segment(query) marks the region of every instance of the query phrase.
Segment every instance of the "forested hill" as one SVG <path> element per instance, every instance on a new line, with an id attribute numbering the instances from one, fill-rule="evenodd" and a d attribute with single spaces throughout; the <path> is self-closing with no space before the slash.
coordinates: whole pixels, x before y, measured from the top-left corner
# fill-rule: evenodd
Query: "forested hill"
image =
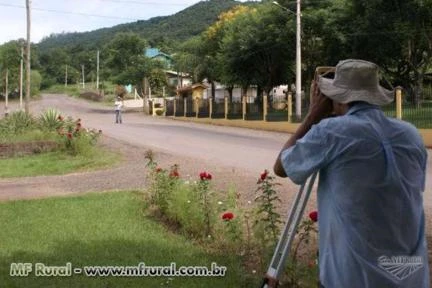
<path id="1" fill-rule="evenodd" d="M 109 28 L 104 28 L 88 32 L 78 33 L 70 33 L 54 34 L 42 40 L 38 46 L 43 51 L 51 48 L 60 47 L 64 48 L 68 47 L 71 48 L 78 45 L 85 49 L 90 49 L 100 47 L 111 40 L 114 34 L 121 32 L 134 32 L 140 35 L 148 41 L 151 45 L 158 46 L 173 47 L 176 42 L 184 40 L 199 34 L 215 21 L 220 13 L 227 10 L 236 5 L 242 4 L 249 5 L 253 3 L 244 3 L 233 0 L 210 0 L 208 1 L 202 1 L 183 10 L 171 16 L 155 17 L 148 20 L 143 20 L 119 25 Z"/>

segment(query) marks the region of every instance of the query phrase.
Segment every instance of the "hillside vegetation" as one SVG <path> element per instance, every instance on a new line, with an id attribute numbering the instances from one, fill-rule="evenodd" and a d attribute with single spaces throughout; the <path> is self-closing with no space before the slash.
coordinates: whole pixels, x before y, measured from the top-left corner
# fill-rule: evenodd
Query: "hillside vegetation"
<path id="1" fill-rule="evenodd" d="M 104 28 L 88 32 L 78 33 L 71 33 L 53 34 L 43 40 L 38 44 L 40 51 L 45 51 L 54 48 L 65 48 L 75 46 L 80 46 L 85 49 L 93 49 L 99 47 L 108 42 L 112 39 L 113 35 L 122 32 L 132 32 L 137 34 L 144 38 L 153 46 L 163 46 L 166 52 L 173 52 L 176 42 L 184 41 L 203 32 L 206 28 L 216 21 L 219 14 L 232 8 L 233 6 L 241 4 L 250 5 L 250 3 L 243 3 L 232 0 L 213 0 L 209 1 L 202 1 L 183 10 L 171 16 L 155 17 L 148 20 L 142 20 L 130 23 L 126 23 L 109 28 Z"/>

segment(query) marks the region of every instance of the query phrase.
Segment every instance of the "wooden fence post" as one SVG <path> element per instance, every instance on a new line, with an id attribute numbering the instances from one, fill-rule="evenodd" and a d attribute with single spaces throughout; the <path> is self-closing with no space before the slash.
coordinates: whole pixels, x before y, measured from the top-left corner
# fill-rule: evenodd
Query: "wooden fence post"
<path id="1" fill-rule="evenodd" d="M 247 113 L 246 109 L 247 110 L 246 102 L 246 98 L 244 95 L 242 98 L 242 119 L 245 120 L 246 120 L 246 111 Z"/>
<path id="2" fill-rule="evenodd" d="M 224 97 L 225 111 L 225 119 L 228 119 L 228 97 Z"/>
<path id="3" fill-rule="evenodd" d="M 398 86 L 397 88 L 396 86 L 396 118 L 398 119 L 402 119 L 402 87 Z"/>
<path id="4" fill-rule="evenodd" d="M 209 116 L 210 120 L 212 118 L 213 110 L 213 103 L 212 99 L 214 98 L 210 97 L 208 98 L 209 104 Z"/>
<path id="5" fill-rule="evenodd" d="M 288 122 L 291 123 L 292 117 L 292 93 L 290 90 L 288 93 L 287 109 L 288 111 Z"/>

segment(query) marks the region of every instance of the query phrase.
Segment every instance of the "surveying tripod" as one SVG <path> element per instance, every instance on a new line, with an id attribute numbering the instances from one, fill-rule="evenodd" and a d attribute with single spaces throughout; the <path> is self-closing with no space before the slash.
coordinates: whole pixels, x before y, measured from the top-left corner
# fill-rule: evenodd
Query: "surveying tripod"
<path id="1" fill-rule="evenodd" d="M 285 261 L 288 256 L 298 226 L 303 214 L 317 176 L 318 172 L 316 172 L 310 177 L 309 182 L 307 181 L 302 185 L 292 204 L 287 221 L 282 232 L 274 253 L 266 274 L 260 287 L 263 288 L 274 288 L 278 287 L 279 279 L 283 271 Z"/>
<path id="2" fill-rule="evenodd" d="M 274 253 L 266 274 L 260 287 L 261 288 L 274 288 L 278 287 L 280 277 L 283 271 L 284 265 L 290 251 L 292 243 L 296 233 L 297 227 L 303 215 L 307 203 L 310 196 L 313 185 L 317 176 L 318 172 L 315 172 L 300 188 L 291 206 L 287 221 L 282 232 Z M 319 92 L 317 85 L 318 77 L 334 78 L 335 67 L 327 66 L 320 66 L 315 69 L 314 79 L 311 84 L 310 95 L 310 103 L 313 103 L 315 93 Z"/>

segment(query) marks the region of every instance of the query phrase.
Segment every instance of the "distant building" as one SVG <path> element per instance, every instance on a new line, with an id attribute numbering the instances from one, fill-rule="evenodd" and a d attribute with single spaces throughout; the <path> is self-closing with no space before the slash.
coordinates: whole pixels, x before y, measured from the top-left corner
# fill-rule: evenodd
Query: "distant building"
<path id="1" fill-rule="evenodd" d="M 179 72 L 166 70 L 167 79 L 168 85 L 174 87 L 179 88 L 191 85 L 192 83 L 192 78 L 188 75 L 190 74 Z"/>
<path id="2" fill-rule="evenodd" d="M 160 62 L 164 63 L 167 69 L 171 69 L 173 65 L 173 58 L 169 55 L 161 51 L 157 48 L 147 48 L 145 51 L 145 56 L 152 59 L 162 61 Z"/>

